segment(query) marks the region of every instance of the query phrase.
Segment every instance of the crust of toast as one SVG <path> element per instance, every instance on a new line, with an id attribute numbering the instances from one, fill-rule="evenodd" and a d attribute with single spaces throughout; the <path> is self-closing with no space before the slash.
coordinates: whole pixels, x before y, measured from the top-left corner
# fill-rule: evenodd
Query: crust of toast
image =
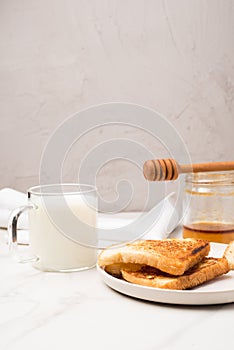
<path id="1" fill-rule="evenodd" d="M 121 270 L 123 278 L 127 281 L 133 283 L 146 286 L 165 289 L 182 290 L 191 288 L 197 286 L 213 279 L 219 276 L 228 272 L 229 268 L 227 260 L 224 258 L 205 258 L 204 260 L 189 270 L 182 276 L 172 276 L 156 269 L 148 266 L 143 266 L 137 271 L 132 271 L 126 268 Z"/>
<path id="2" fill-rule="evenodd" d="M 183 275 L 185 271 L 186 271 L 204 258 L 209 253 L 210 247 L 209 242 L 203 240 L 187 239 L 180 239 L 172 238 L 174 239 L 154 240 L 141 240 L 117 249 L 106 249 L 99 255 L 98 262 L 100 267 L 105 268 L 109 265 L 120 263 L 126 263 L 146 265 L 153 267 L 170 274 L 175 275 Z"/>
<path id="3" fill-rule="evenodd" d="M 228 245 L 224 252 L 223 257 L 225 257 L 227 259 L 229 266 L 230 269 L 233 270 L 234 270 L 234 241 L 231 241 Z"/>

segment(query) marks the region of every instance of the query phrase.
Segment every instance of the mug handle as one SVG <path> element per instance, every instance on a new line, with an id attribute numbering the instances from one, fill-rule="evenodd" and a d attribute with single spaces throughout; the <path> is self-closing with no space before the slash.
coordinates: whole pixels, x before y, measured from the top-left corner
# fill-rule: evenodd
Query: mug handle
<path id="1" fill-rule="evenodd" d="M 17 246 L 18 248 L 17 232 L 17 228 L 18 220 L 20 215 L 28 210 L 35 209 L 36 209 L 36 207 L 33 203 L 28 205 L 19 207 L 12 212 L 10 218 L 9 217 L 8 230 L 8 242 L 10 253 L 10 254 L 20 262 L 29 262 L 36 261 L 39 259 L 35 257 L 33 257 L 23 258 L 18 255 L 18 251 Z"/>

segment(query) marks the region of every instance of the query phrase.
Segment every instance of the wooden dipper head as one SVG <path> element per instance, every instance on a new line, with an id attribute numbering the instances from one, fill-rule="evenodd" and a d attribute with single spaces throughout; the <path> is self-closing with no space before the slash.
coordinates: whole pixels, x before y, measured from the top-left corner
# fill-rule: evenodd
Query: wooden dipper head
<path id="1" fill-rule="evenodd" d="M 176 180 L 179 174 L 191 173 L 192 172 L 196 173 L 201 172 L 208 172 L 227 171 L 234 170 L 234 161 L 226 162 L 217 162 L 194 164 L 179 164 L 173 159 L 159 159 L 157 160 L 149 160 L 144 163 L 143 170 L 144 175 L 147 180 L 152 181 L 159 181 Z"/>
<path id="2" fill-rule="evenodd" d="M 178 177 L 179 171 L 179 167 L 177 163 L 174 159 L 160 159 L 156 160 L 149 160 L 144 163 L 143 169 L 143 173 L 146 179 L 150 181 L 159 181 L 176 180 Z"/>

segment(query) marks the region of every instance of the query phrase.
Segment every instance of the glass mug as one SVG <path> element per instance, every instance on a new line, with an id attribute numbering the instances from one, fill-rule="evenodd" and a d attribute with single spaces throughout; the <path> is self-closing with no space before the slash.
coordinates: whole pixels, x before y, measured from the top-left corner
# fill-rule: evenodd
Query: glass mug
<path id="1" fill-rule="evenodd" d="M 46 185 L 33 187 L 28 190 L 28 205 L 14 210 L 11 216 L 8 227 L 9 237 L 9 244 L 12 254 L 17 257 L 20 262 L 32 262 L 33 266 L 43 271 L 53 271 L 62 272 L 77 271 L 91 268 L 95 266 L 98 252 L 97 245 L 98 240 L 96 224 L 97 222 L 97 192 L 95 187 L 90 185 L 74 184 L 60 184 L 56 185 Z M 20 215 L 28 210 L 29 224 L 29 241 L 30 257 L 23 259 L 18 256 L 17 245 L 17 221 Z"/>

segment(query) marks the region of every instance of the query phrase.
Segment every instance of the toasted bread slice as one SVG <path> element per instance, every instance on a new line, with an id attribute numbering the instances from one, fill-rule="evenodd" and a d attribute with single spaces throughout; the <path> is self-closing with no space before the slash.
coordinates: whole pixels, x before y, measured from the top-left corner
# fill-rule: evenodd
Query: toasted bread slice
<path id="1" fill-rule="evenodd" d="M 121 270 L 123 278 L 127 281 L 133 283 L 146 286 L 167 289 L 183 290 L 197 286 L 207 281 L 209 281 L 220 275 L 227 273 L 229 270 L 228 261 L 224 258 L 205 258 L 204 260 L 196 265 L 189 270 L 185 272 L 184 276 L 174 276 L 164 273 L 157 269 L 147 266 L 143 266 L 137 271 L 132 271 L 126 268 Z"/>
<path id="2" fill-rule="evenodd" d="M 234 270 L 234 241 L 231 241 L 228 245 L 224 252 L 223 257 L 225 257 L 227 259 L 229 266 L 231 270 Z"/>
<path id="3" fill-rule="evenodd" d="M 151 240 L 140 240 L 118 249 L 106 249 L 99 255 L 98 262 L 99 266 L 105 268 L 110 265 L 118 263 L 128 263 L 146 265 L 153 267 L 173 275 L 183 275 L 185 271 L 192 267 L 204 258 L 209 253 L 210 247 L 209 243 L 203 240 L 187 239 L 175 239 Z"/>

